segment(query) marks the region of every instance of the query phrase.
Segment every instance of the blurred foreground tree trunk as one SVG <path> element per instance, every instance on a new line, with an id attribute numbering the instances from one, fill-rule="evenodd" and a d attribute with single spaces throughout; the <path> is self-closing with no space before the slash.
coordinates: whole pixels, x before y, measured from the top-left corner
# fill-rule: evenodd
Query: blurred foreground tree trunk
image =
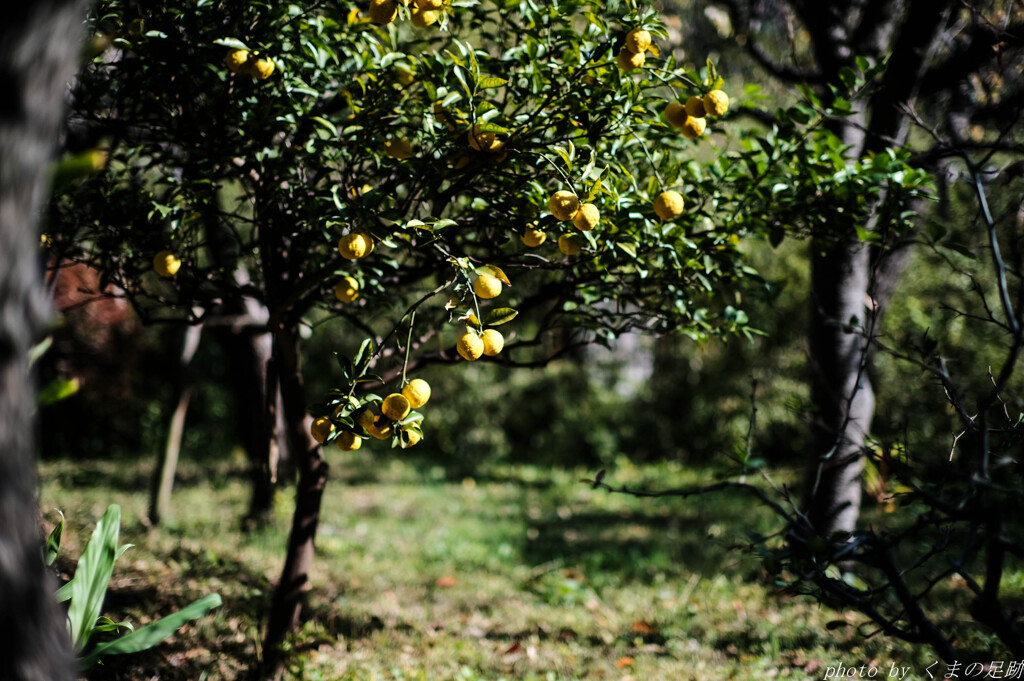
<path id="1" fill-rule="evenodd" d="M 30 375 L 29 354 L 46 315 L 39 249 L 39 211 L 49 187 L 49 173 L 63 116 L 65 88 L 77 68 L 85 6 L 79 1 L 41 0 L 10 5 L 0 25 L 0 484 L 0 637 L 5 651 L 0 657 L 0 678 L 10 681 L 61 681 L 75 678 L 75 665 L 64 617 L 55 599 L 56 584 L 43 565 L 36 502 L 35 445 L 34 441 L 35 389 Z"/>

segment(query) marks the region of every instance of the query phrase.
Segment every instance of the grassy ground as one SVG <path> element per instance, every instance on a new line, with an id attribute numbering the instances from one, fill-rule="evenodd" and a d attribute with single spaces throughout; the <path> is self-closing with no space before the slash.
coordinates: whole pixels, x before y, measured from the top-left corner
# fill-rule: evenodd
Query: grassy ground
<path id="1" fill-rule="evenodd" d="M 928 651 L 913 652 L 880 638 L 855 643 L 850 626 L 830 632 L 825 625 L 838 617 L 808 601 L 777 593 L 753 560 L 732 548 L 748 530 L 767 529 L 766 518 L 748 500 L 728 497 L 642 500 L 595 491 L 577 480 L 591 472 L 504 468 L 476 478 L 446 480 L 441 469 L 413 466 L 397 458 L 363 455 L 342 459 L 336 451 L 320 531 L 308 620 L 294 643 L 292 679 L 460 681 L 610 679 L 710 679 L 823 678 L 828 667 L 877 664 L 882 678 L 893 664 L 911 665 L 922 674 Z M 152 651 L 109 661 L 91 679 L 239 679 L 259 653 L 260 619 L 281 566 L 292 501 L 283 494 L 273 524 L 245 534 L 238 529 L 248 500 L 242 463 L 208 467 L 185 463 L 175 495 L 174 516 L 156 530 L 143 524 L 150 462 L 43 463 L 41 496 L 44 509 L 60 508 L 68 517 L 62 567 L 69 570 L 108 503 L 120 503 L 125 514 L 121 542 L 134 544 L 117 565 L 106 608 L 115 619 L 142 623 L 213 591 L 224 596 L 224 606 Z M 669 465 L 639 468 L 624 463 L 608 472 L 616 484 L 680 485 L 707 481 L 707 473 Z"/>

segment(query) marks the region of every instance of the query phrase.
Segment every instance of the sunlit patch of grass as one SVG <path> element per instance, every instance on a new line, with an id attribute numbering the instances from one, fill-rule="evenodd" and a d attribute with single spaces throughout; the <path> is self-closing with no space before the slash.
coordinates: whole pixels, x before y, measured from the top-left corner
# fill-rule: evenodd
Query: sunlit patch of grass
<path id="1" fill-rule="evenodd" d="M 363 454 L 332 458 L 332 478 L 325 494 L 307 620 L 292 642 L 292 678 L 352 681 L 406 679 L 452 680 L 701 679 L 821 676 L 824 665 L 912 660 L 910 649 L 879 639 L 859 643 L 850 627 L 831 633 L 824 626 L 837 616 L 807 601 L 778 595 L 752 558 L 737 550 L 748 531 L 771 531 L 772 519 L 748 499 L 732 496 L 644 499 L 608 494 L 578 481 L 594 472 L 507 466 L 483 471 L 474 478 L 448 480 L 443 469 L 410 465 L 398 458 Z M 184 462 L 171 517 L 157 529 L 144 524 L 149 463 L 49 462 L 41 468 L 43 505 L 59 505 L 69 519 L 65 545 L 75 558 L 108 503 L 121 503 L 125 516 L 122 542 L 135 544 L 118 567 L 107 608 L 115 618 L 142 622 L 215 590 L 225 598 L 225 606 L 153 651 L 109 664 L 92 678 L 144 679 L 159 667 L 162 679 L 198 679 L 208 666 L 210 678 L 241 679 L 258 654 L 262 617 L 281 566 L 293 501 L 284 491 L 271 524 L 243 534 L 240 521 L 248 506 L 246 478 L 238 463 L 207 468 Z M 624 461 L 606 474 L 616 484 L 650 488 L 708 483 L 714 472 L 669 464 L 635 467 Z"/>

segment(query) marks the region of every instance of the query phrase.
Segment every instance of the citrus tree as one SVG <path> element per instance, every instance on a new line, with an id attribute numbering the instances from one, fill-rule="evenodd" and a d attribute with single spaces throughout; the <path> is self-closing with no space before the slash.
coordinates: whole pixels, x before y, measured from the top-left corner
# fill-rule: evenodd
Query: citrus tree
<path id="1" fill-rule="evenodd" d="M 97 3 L 92 19 L 95 55 L 74 89 L 69 151 L 97 148 L 107 155 L 104 171 L 70 186 L 54 203 L 49 247 L 61 258 L 91 263 L 151 322 L 199 324 L 252 299 L 266 307 L 273 344 L 272 372 L 280 385 L 289 446 L 298 471 L 296 509 L 283 574 L 274 599 L 265 644 L 270 656 L 297 621 L 306 589 L 328 463 L 321 444 L 352 451 L 367 442 L 409 448 L 430 434 L 429 386 L 411 376 L 423 364 L 485 361 L 534 367 L 582 342 L 605 341 L 629 329 L 681 332 L 697 340 L 720 334 L 755 333 L 739 303 L 743 285 L 760 281 L 741 259 L 740 237 L 761 234 L 821 192 L 805 165 L 843 163 L 821 115 L 782 111 L 777 125 L 744 135 L 735 154 L 720 155 L 714 142 L 735 105 L 712 62 L 680 63 L 657 43 L 667 35 L 656 11 L 633 2 L 459 2 L 374 0 L 368 7 L 326 3 L 169 2 L 151 9 L 113 0 Z M 303 336 L 334 319 L 363 333 L 360 347 L 340 348 L 331 393 L 309 397 L 304 390 L 300 345 Z M 878 160 L 865 159 L 844 187 L 877 194 L 890 174 L 906 169 L 902 158 L 874 173 Z M 551 353 L 537 352 L 547 334 L 569 327 L 578 330 Z M 771 181 L 790 176 L 803 178 L 778 202 Z M 919 183 L 911 182 L 891 200 L 909 201 Z M 851 211 L 867 202 L 847 190 Z"/>

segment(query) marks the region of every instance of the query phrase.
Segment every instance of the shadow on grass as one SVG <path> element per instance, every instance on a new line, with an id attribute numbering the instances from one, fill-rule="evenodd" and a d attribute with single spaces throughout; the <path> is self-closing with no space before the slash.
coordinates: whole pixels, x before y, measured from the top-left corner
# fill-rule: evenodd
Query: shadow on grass
<path id="1" fill-rule="evenodd" d="M 741 551 L 747 545 L 739 530 L 750 528 L 749 516 L 733 505 L 716 504 L 712 506 L 699 500 L 689 500 L 689 508 L 678 505 L 663 506 L 652 500 L 647 508 L 625 512 L 590 510 L 563 518 L 554 513 L 531 522 L 523 552 L 524 560 L 535 565 L 556 561 L 579 566 L 588 573 L 614 574 L 618 579 L 650 583 L 662 577 L 685 574 L 716 575 L 743 558 Z"/>

